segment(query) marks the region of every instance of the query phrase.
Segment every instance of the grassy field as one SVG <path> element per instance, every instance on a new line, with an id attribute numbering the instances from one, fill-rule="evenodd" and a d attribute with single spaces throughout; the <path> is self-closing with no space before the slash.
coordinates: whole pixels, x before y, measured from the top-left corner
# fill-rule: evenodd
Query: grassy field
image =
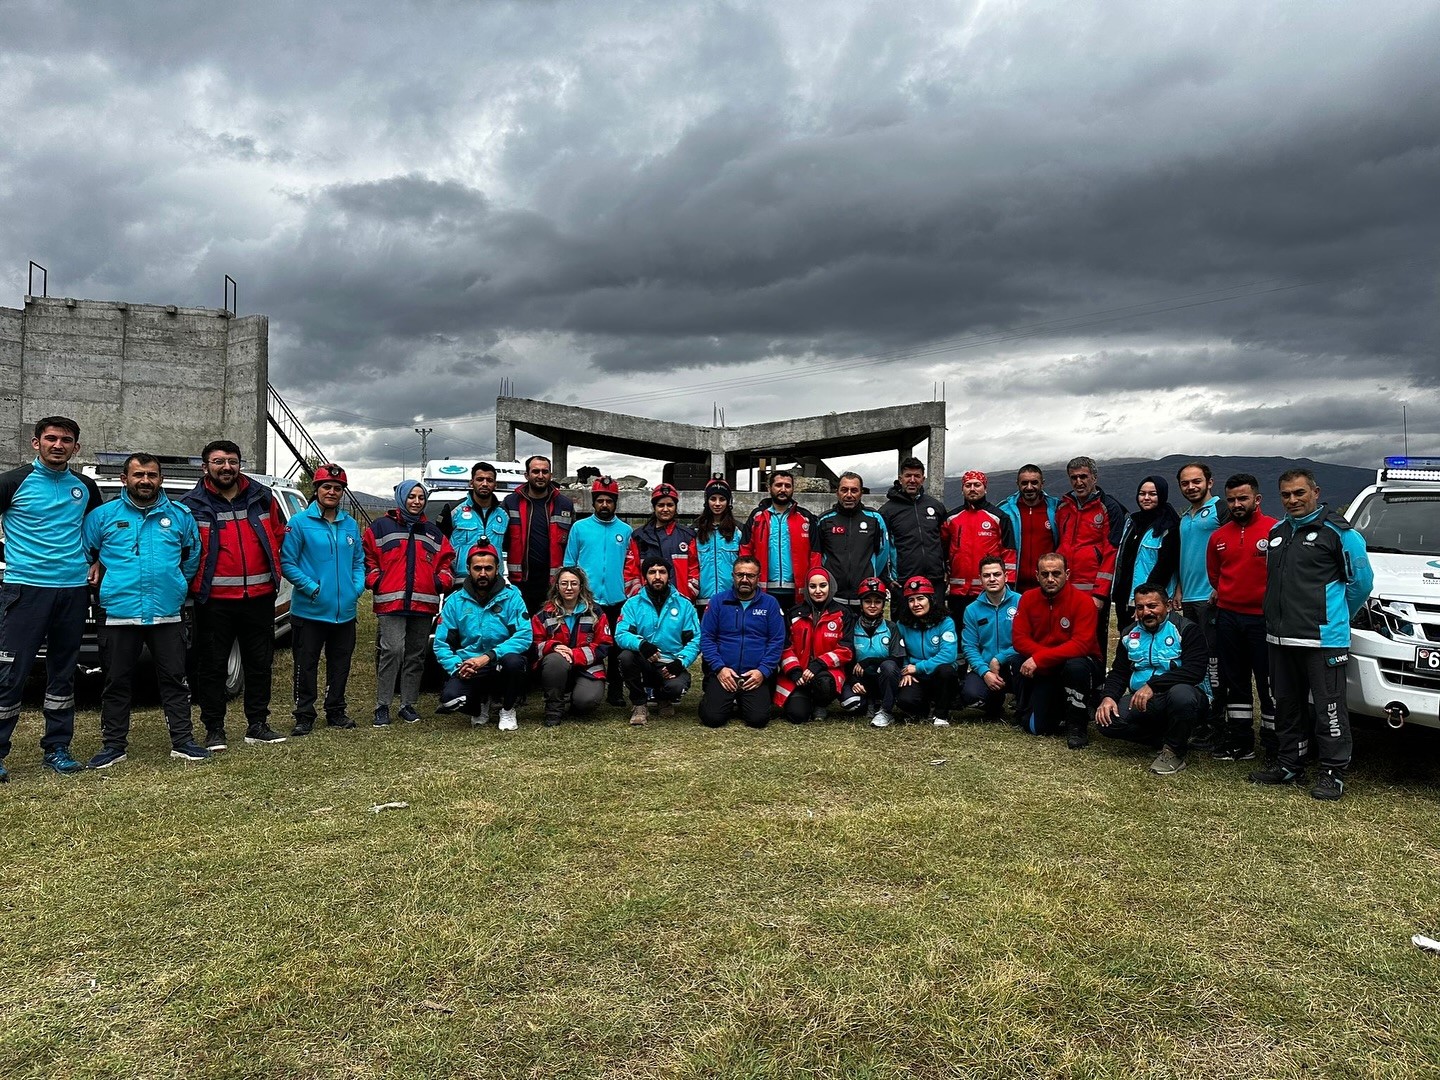
<path id="1" fill-rule="evenodd" d="M 1440 811 L 1435 798 L 1440 746 L 1419 734 L 1367 733 L 1348 797 L 1336 805 L 1243 783 L 1249 765 L 1199 761 L 1173 779 L 1148 775 L 1149 752 L 1102 743 L 1080 753 L 997 726 L 905 727 L 878 732 L 852 722 L 709 731 L 695 723 L 693 695 L 674 718 L 631 731 L 618 710 L 546 731 L 533 701 L 514 736 L 443 717 L 388 731 L 321 732 L 277 747 L 236 747 L 206 766 L 172 763 L 158 712 L 139 712 L 127 763 L 67 780 L 39 772 L 37 716 L 27 710 L 1 793 L 0 1076 L 27 1077 L 950 1077 L 1422 1077 L 1440 1070 L 1440 958 L 1412 947 L 1411 933 L 1440 931 Z M 367 717 L 374 668 L 365 649 L 352 684 L 352 714 Z M 98 749 L 98 717 L 82 713 L 76 756 Z M 287 701 L 289 657 L 276 664 L 277 703 Z"/>

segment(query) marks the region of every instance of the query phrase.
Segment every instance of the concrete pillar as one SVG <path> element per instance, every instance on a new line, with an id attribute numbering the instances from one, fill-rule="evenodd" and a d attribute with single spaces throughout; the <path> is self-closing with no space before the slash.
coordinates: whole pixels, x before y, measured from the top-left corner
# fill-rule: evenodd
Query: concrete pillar
<path id="1" fill-rule="evenodd" d="M 514 423 L 497 418 L 496 424 L 495 447 L 495 455 L 496 461 L 512 461 L 516 459 L 515 440 L 515 427 Z"/>
<path id="2" fill-rule="evenodd" d="M 556 442 L 552 443 L 551 456 L 552 475 L 557 479 L 569 476 L 568 461 L 568 444 Z"/>
<path id="3" fill-rule="evenodd" d="M 943 498 L 946 462 L 945 445 L 945 428 L 931 426 L 927 447 L 927 479 L 927 489 L 935 493 L 937 498 Z"/>
<path id="4" fill-rule="evenodd" d="M 730 479 L 726 466 L 726 457 L 723 450 L 712 450 L 710 454 L 710 477 L 718 475 L 726 478 L 733 488 L 733 479 Z"/>
<path id="5" fill-rule="evenodd" d="M 900 465 L 906 458 L 914 456 L 914 448 L 913 444 L 901 444 L 897 450 L 897 454 L 895 475 L 898 479 L 900 472 Z"/>

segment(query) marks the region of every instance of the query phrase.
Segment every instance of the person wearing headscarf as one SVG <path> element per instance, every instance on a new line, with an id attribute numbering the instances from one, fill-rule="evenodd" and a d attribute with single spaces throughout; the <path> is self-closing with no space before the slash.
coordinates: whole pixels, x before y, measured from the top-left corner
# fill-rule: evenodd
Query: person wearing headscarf
<path id="1" fill-rule="evenodd" d="M 787 643 L 781 657 L 773 703 L 792 724 L 825 718 L 826 706 L 840 698 L 841 708 L 852 712 L 864 705 L 864 696 L 846 688 L 845 672 L 854 655 L 848 639 L 848 612 L 834 597 L 834 577 L 823 567 L 809 570 L 803 591 L 805 597 L 787 613 Z"/>
<path id="2" fill-rule="evenodd" d="M 398 673 L 400 680 L 401 718 L 410 724 L 420 720 L 417 705 L 431 627 L 444 595 L 449 592 L 454 579 L 455 552 L 447 537 L 423 514 L 428 491 L 416 480 L 404 480 L 395 488 L 395 507 L 366 528 L 363 538 L 367 588 L 372 592 L 377 624 L 377 681 L 374 726 L 387 727 Z"/>
<path id="3" fill-rule="evenodd" d="M 1137 510 L 1127 517 L 1118 545 L 1112 598 L 1120 604 L 1118 626 L 1126 626 L 1134 620 L 1134 591 L 1141 584 L 1159 585 L 1172 595 L 1179 566 L 1179 545 L 1180 523 L 1178 515 L 1168 501 L 1169 483 L 1159 475 L 1146 476 L 1137 489 Z"/>

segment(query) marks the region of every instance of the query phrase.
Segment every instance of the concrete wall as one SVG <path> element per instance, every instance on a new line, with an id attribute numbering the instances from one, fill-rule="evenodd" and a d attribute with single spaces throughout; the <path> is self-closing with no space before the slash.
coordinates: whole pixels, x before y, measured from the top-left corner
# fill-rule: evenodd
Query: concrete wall
<path id="1" fill-rule="evenodd" d="M 31 460 L 34 420 L 51 413 L 71 416 L 80 423 L 82 449 L 76 461 L 92 461 L 96 450 L 144 450 L 158 454 L 195 455 L 212 438 L 227 437 L 242 445 L 248 469 L 266 471 L 266 393 L 268 377 L 268 317 L 255 315 L 237 319 L 220 310 L 52 298 L 26 298 L 24 310 L 0 308 L 0 466 Z"/>

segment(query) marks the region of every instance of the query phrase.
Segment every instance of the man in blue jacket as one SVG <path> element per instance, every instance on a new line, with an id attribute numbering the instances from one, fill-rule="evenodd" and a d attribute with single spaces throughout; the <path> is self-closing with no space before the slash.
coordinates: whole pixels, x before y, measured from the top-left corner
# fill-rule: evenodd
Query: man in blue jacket
<path id="1" fill-rule="evenodd" d="M 1181 615 L 1169 613 L 1169 598 L 1162 586 L 1142 583 L 1134 592 L 1135 621 L 1121 630 L 1114 661 L 1103 688 L 1103 696 L 1094 716 L 1100 734 L 1162 747 L 1149 770 L 1156 775 L 1171 775 L 1186 768 L 1185 756 L 1193 729 L 1209 702 L 1207 641 L 1199 625 Z"/>
<path id="2" fill-rule="evenodd" d="M 327 674 L 324 706 L 327 726 L 353 730 L 356 724 L 346 713 L 346 689 L 356 641 L 357 601 L 364 590 L 365 570 L 361 529 L 353 517 L 339 507 L 349 483 L 342 467 L 329 463 L 317 466 L 313 475 L 315 498 L 310 506 L 291 520 L 281 547 L 280 563 L 283 576 L 292 583 L 291 629 L 294 664 L 294 736 L 310 735 L 315 724 L 319 661 L 323 651 Z"/>
<path id="3" fill-rule="evenodd" d="M 170 500 L 164 491 L 161 465 L 149 453 L 130 454 L 122 468 L 122 493 L 85 517 L 82 535 L 85 556 L 100 569 L 99 603 L 104 615 L 100 637 L 105 678 L 101 709 L 103 748 L 88 762 L 90 768 L 103 769 L 125 760 L 131 716 L 133 674 L 144 648 L 149 646 L 172 745 L 171 756 L 187 761 L 205 761 L 213 755 L 193 741 L 190 691 L 186 677 L 186 639 L 181 617 L 189 585 L 200 564 L 201 548 L 198 528 L 187 506 Z"/>
<path id="4" fill-rule="evenodd" d="M 65 776 L 85 769 L 69 752 L 74 730 L 74 676 L 82 639 L 91 577 L 82 548 L 81 529 L 84 515 L 103 501 L 93 480 L 71 472 L 67 465 L 79 448 L 79 425 L 69 417 L 51 416 L 36 422 L 32 444 L 37 456 L 31 464 L 0 475 L 0 518 L 3 522 L 7 563 L 4 582 L 0 586 L 0 621 L 0 783 L 9 779 L 3 761 L 10 751 L 26 679 L 42 645 L 46 647 L 45 732 L 41 742 L 44 767 Z"/>
<path id="5" fill-rule="evenodd" d="M 436 522 L 437 528 L 450 540 L 458 559 L 463 559 L 466 553 L 483 540 L 499 551 L 503 551 L 506 531 L 509 523 L 508 514 L 495 493 L 497 471 L 494 465 L 486 461 L 476 463 L 471 469 L 469 494 L 461 502 L 443 507 Z M 463 586 L 464 577 L 457 573 L 454 588 Z"/>
<path id="6" fill-rule="evenodd" d="M 448 677 L 440 693 L 442 714 L 463 709 L 476 725 L 487 722 L 491 698 L 499 696 L 501 706 L 498 730 L 508 732 L 519 728 L 515 705 L 523 684 L 527 655 L 533 641 L 532 625 L 522 593 L 500 576 L 500 553 L 487 543 L 474 546 L 467 554 L 465 583 L 445 599 L 432 647 L 437 660 Z"/>
<path id="7" fill-rule="evenodd" d="M 651 556 L 642 562 L 643 589 L 625 602 L 614 634 L 617 649 L 621 652 L 620 666 L 632 703 L 631 726 L 643 726 L 648 720 L 647 692 L 653 695 L 660 709 L 666 709 L 686 693 L 692 683 L 689 668 L 700 651 L 700 625 L 693 603 L 671 585 L 669 563 L 661 556 Z"/>
<path id="8" fill-rule="evenodd" d="M 768 724 L 771 700 L 770 680 L 780 663 L 786 639 L 786 623 L 779 600 L 759 589 L 760 564 L 754 557 L 742 555 L 733 563 L 733 587 L 715 597 L 707 607 L 701 627 L 701 650 L 709 669 L 699 707 L 699 720 L 708 727 L 722 727 L 736 711 L 746 726 L 760 728 Z"/>
<path id="9" fill-rule="evenodd" d="M 961 707 L 983 705 L 986 720 L 1001 720 L 1005 693 L 1017 693 L 1016 717 L 1026 712 L 1017 695 L 1022 684 L 1018 672 L 1020 658 L 1012 643 L 1012 627 L 1020 599 L 1020 594 L 1007 586 L 1005 560 L 996 554 L 981 558 L 978 564 L 982 593 L 965 608 L 961 632 L 961 650 L 969 666 L 961 692 Z"/>
<path id="10" fill-rule="evenodd" d="M 1272 691 L 1275 701 L 1278 756 L 1275 766 L 1251 773 L 1250 781 L 1273 786 L 1302 782 L 1312 726 L 1318 744 L 1320 769 L 1310 795 L 1319 800 L 1341 799 L 1353 745 L 1346 700 L 1351 620 L 1369 596 L 1374 577 L 1363 537 L 1342 516 L 1320 501 L 1320 490 L 1309 470 L 1291 469 L 1279 477 L 1280 499 L 1288 517 L 1273 527 L 1268 538 L 1264 612 Z M 1307 713 L 1307 700 L 1314 702 L 1313 723 Z"/>
<path id="11" fill-rule="evenodd" d="M 605 614 L 612 629 L 618 625 L 621 609 L 626 600 L 624 584 L 624 569 L 632 531 L 631 526 L 617 517 L 619 485 L 612 477 L 602 476 L 594 479 L 591 490 L 593 515 L 576 520 L 568 535 L 563 565 L 580 567 L 585 573 L 597 604 Z M 624 705 L 624 683 L 619 664 L 620 649 L 611 649 L 607 659 L 607 704 L 618 707 Z"/>

